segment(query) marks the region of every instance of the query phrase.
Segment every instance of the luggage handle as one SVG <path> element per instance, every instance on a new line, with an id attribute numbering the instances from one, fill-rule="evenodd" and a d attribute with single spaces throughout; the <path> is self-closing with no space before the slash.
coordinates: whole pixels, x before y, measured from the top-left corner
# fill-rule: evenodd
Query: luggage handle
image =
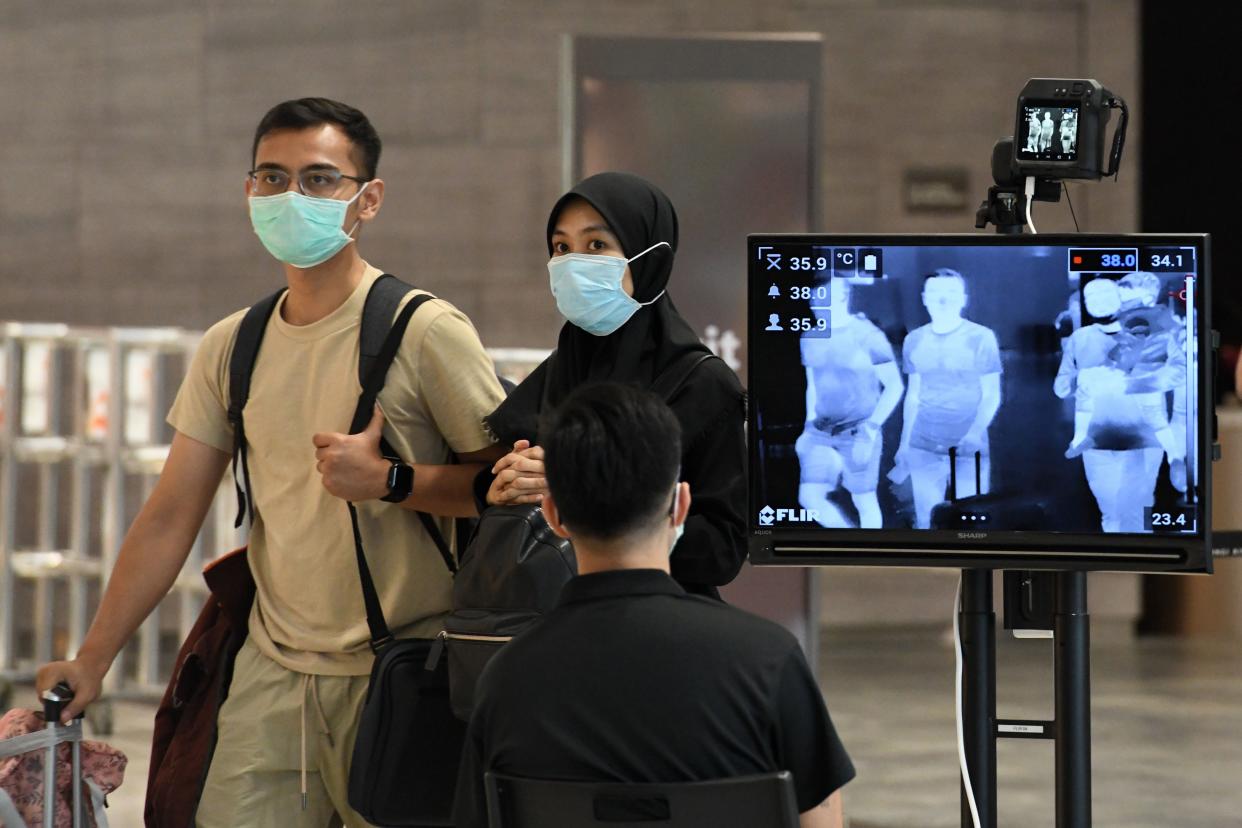
<path id="1" fill-rule="evenodd" d="M 948 450 L 950 462 L 950 489 L 949 498 L 950 502 L 956 502 L 958 498 L 957 491 L 957 446 L 950 446 Z M 978 450 L 974 452 L 975 466 L 975 495 L 982 494 L 982 465 L 981 460 L 982 452 Z"/>
<path id="2" fill-rule="evenodd" d="M 63 710 L 74 697 L 74 692 L 67 682 L 61 681 L 51 689 L 43 691 L 42 696 L 44 720 L 49 724 L 58 723 L 60 719 L 60 715 Z M 84 712 L 79 712 L 74 719 L 80 719 L 84 718 Z"/>
<path id="3" fill-rule="evenodd" d="M 81 721 L 85 712 L 78 712 L 74 721 L 66 730 L 71 747 L 71 812 L 73 828 L 81 828 L 83 799 L 81 761 Z M 43 828 L 53 828 L 58 788 L 56 780 L 57 748 L 59 737 L 54 737 L 44 750 L 44 805 Z M 41 694 L 46 733 L 50 732 L 54 734 L 60 726 L 60 716 L 65 707 L 74 697 L 74 691 L 67 682 L 62 681 Z"/>

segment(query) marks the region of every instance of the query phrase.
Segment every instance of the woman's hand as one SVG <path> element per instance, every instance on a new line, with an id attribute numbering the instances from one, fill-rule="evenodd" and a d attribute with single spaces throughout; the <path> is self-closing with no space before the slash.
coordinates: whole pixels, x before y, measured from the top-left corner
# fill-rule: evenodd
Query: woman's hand
<path id="1" fill-rule="evenodd" d="M 487 504 L 492 505 L 512 505 L 540 503 L 547 490 L 544 462 L 544 452 L 541 446 L 532 446 L 528 440 L 520 440 L 514 443 L 513 451 L 497 461 L 492 470 L 496 477 L 487 493 Z"/>

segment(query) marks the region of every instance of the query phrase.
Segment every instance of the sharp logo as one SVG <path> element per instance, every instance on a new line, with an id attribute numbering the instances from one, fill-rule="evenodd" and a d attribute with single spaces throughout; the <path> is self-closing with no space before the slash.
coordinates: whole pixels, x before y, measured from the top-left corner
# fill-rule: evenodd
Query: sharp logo
<path id="1" fill-rule="evenodd" d="M 791 522 L 815 522 L 818 518 L 818 511 L 809 509 L 773 509 L 769 506 L 765 506 L 759 513 L 759 524 L 765 526 L 771 526 L 776 521 Z"/>
<path id="2" fill-rule="evenodd" d="M 959 532 L 956 536 L 960 539 L 983 539 L 988 537 L 988 532 Z"/>

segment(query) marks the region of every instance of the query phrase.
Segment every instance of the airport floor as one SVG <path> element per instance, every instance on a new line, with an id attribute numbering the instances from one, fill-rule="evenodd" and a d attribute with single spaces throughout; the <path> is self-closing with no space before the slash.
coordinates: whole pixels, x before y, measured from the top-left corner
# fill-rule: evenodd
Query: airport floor
<path id="1" fill-rule="evenodd" d="M 1092 649 L 1094 825 L 1103 828 L 1223 828 L 1242 825 L 1242 645 L 1236 641 L 1132 637 L 1122 629 L 1095 624 Z M 823 631 L 820 679 L 836 725 L 857 766 L 858 776 L 844 791 L 849 828 L 949 828 L 960 825 L 953 705 L 953 652 L 949 635 L 941 629 L 920 628 L 907 630 Z M 998 750 L 999 825 L 1003 828 L 1051 828 L 1054 824 L 1053 744 L 1045 741 L 1002 740 Z M 998 715 L 1003 718 L 1052 718 L 1052 642 L 1016 641 L 998 630 Z M 127 701 L 114 706 L 116 731 L 107 740 L 126 751 L 131 761 L 125 785 L 111 797 L 109 818 L 116 828 L 140 826 L 153 706 Z"/>

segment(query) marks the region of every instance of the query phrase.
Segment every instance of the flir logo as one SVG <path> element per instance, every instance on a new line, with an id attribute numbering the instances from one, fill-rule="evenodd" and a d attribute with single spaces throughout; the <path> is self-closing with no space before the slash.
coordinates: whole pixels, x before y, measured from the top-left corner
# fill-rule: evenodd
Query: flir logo
<path id="1" fill-rule="evenodd" d="M 816 522 L 818 517 L 818 511 L 809 509 L 773 509 L 769 506 L 765 506 L 759 513 L 759 524 L 765 526 L 771 526 L 775 521 L 794 522 Z"/>

